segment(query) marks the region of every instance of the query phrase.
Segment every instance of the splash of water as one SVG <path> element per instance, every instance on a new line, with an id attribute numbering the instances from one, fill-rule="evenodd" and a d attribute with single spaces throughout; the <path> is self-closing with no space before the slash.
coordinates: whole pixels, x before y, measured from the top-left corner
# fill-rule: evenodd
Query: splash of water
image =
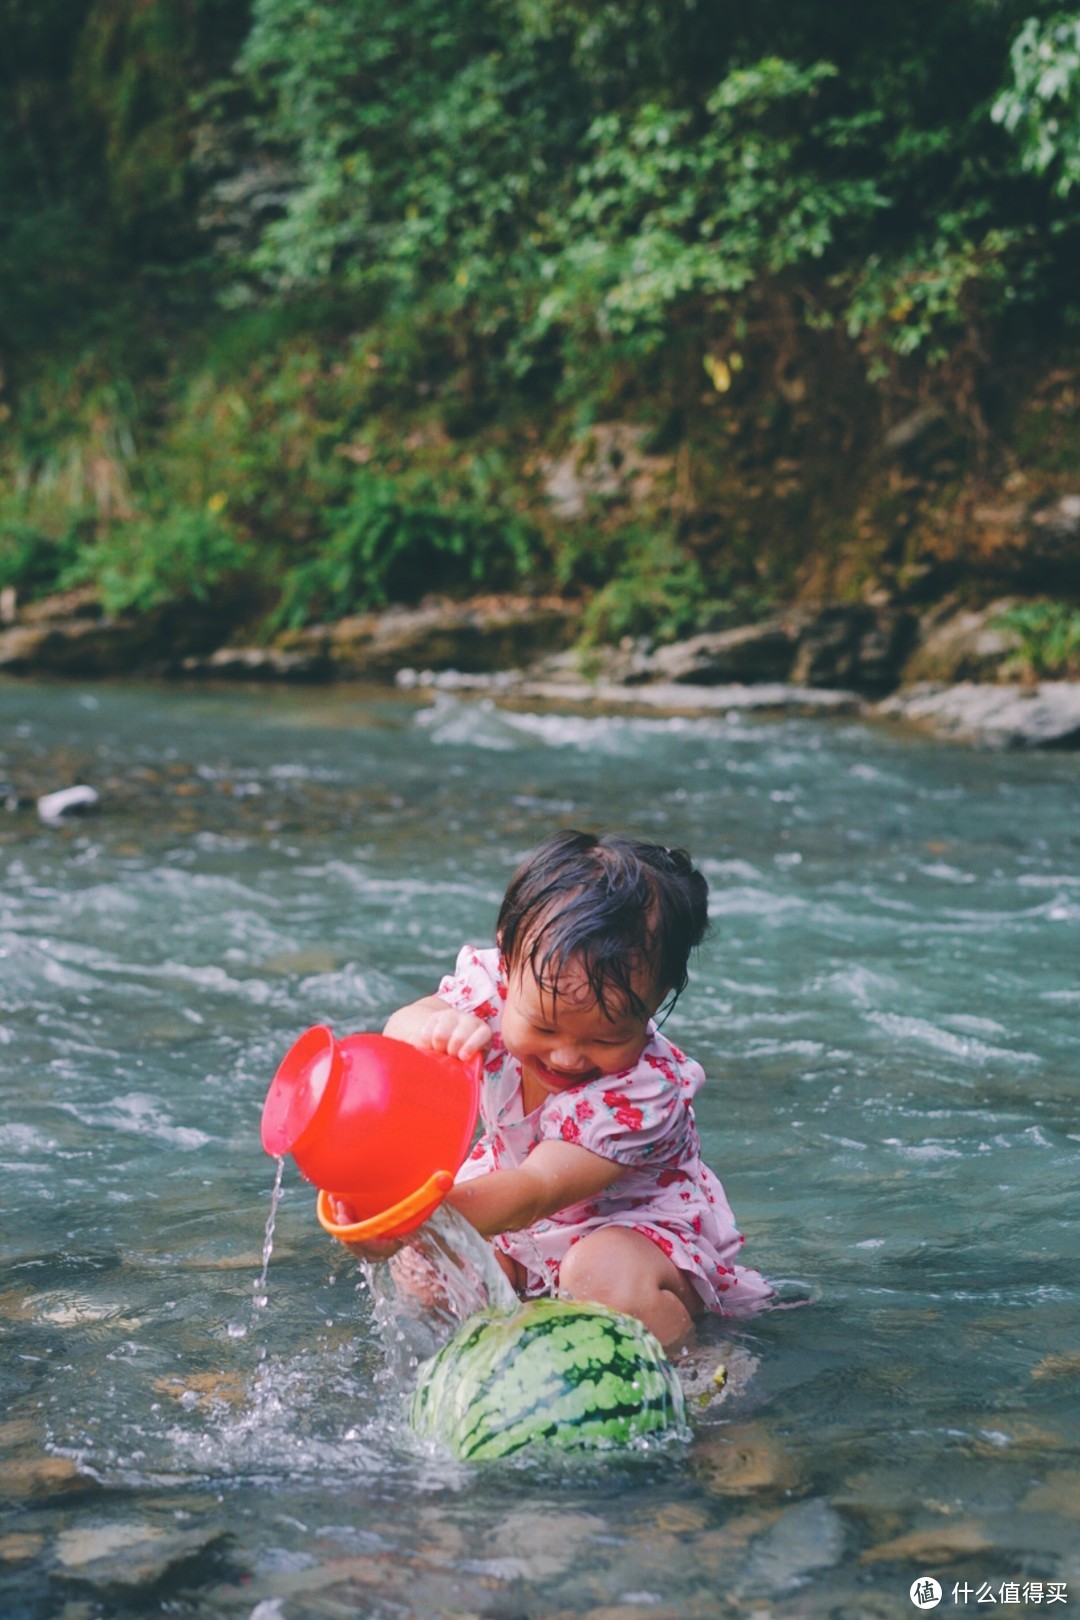
<path id="1" fill-rule="evenodd" d="M 267 1286 L 268 1270 L 273 1248 L 273 1242 L 277 1211 L 281 1198 L 285 1160 L 283 1156 L 278 1156 L 276 1160 L 276 1171 L 270 1206 L 265 1226 L 262 1253 L 262 1266 L 260 1275 L 253 1284 L 253 1312 L 265 1309 L 268 1301 Z"/>
<path id="2" fill-rule="evenodd" d="M 361 1271 L 374 1304 L 374 1315 L 386 1355 L 390 1380 L 401 1390 L 411 1382 L 419 1361 L 432 1355 L 468 1317 L 488 1307 L 512 1310 L 518 1300 L 489 1243 L 459 1214 L 444 1204 L 416 1232 L 412 1233 L 388 1263 L 361 1262 Z"/>

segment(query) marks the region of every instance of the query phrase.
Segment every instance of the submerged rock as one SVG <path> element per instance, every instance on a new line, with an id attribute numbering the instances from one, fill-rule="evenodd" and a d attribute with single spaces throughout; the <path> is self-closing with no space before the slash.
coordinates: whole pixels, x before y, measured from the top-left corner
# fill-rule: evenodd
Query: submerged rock
<path id="1" fill-rule="evenodd" d="M 820 1497 L 789 1507 L 774 1524 L 753 1542 L 739 1583 L 741 1590 L 778 1595 L 800 1588 L 813 1574 L 839 1564 L 844 1548 L 844 1527 L 839 1515 Z"/>
<path id="2" fill-rule="evenodd" d="M 56 1541 L 57 1576 L 105 1590 L 119 1590 L 130 1593 L 159 1586 L 168 1579 L 171 1589 L 183 1576 L 185 1566 L 194 1566 L 223 1549 L 228 1538 L 221 1532 L 163 1530 L 146 1522 L 133 1521 L 81 1527 L 62 1532 Z"/>
<path id="3" fill-rule="evenodd" d="M 695 1446 L 692 1460 L 694 1473 L 707 1494 L 714 1496 L 744 1498 L 759 1494 L 765 1496 L 787 1494 L 798 1483 L 795 1462 L 776 1437 L 758 1422 L 726 1426 L 700 1439 Z"/>
<path id="4" fill-rule="evenodd" d="M 0 1564 L 14 1565 L 31 1561 L 38 1556 L 45 1544 L 45 1536 L 36 1532 L 15 1532 L 0 1536 Z"/>
<path id="5" fill-rule="evenodd" d="M 49 1499 L 58 1494 L 95 1488 L 92 1483 L 69 1458 L 49 1455 L 31 1455 L 10 1458 L 4 1463 L 3 1494 L 10 1499 Z"/>
<path id="6" fill-rule="evenodd" d="M 971 1520 L 959 1520 L 910 1531 L 865 1549 L 859 1556 L 859 1563 L 866 1564 L 884 1562 L 929 1567 L 952 1564 L 992 1550 L 992 1544 L 984 1527 Z"/>
<path id="7" fill-rule="evenodd" d="M 1057 1515 L 1080 1520 L 1080 1470 L 1054 1470 L 1029 1491 L 1019 1505 L 1021 1511 L 1037 1514 L 1040 1518 L 1049 1515 Z"/>

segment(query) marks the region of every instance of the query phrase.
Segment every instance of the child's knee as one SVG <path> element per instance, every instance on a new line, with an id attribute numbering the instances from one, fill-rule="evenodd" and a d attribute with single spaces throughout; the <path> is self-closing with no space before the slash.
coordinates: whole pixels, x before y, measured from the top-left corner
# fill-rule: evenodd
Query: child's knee
<path id="1" fill-rule="evenodd" d="M 616 1309 L 636 1314 L 642 1290 L 638 1267 L 626 1264 L 629 1255 L 619 1253 L 622 1246 L 616 1242 L 606 1241 L 606 1233 L 601 1231 L 582 1239 L 570 1249 L 560 1265 L 559 1291 L 579 1299 L 589 1299 Z"/>

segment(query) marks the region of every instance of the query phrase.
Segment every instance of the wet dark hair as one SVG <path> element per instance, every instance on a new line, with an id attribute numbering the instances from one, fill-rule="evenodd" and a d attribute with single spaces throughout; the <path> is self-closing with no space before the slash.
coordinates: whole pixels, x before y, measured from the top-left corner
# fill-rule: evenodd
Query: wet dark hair
<path id="1" fill-rule="evenodd" d="M 567 829 L 546 840 L 520 866 L 508 886 L 498 917 L 497 941 L 510 971 L 526 959 L 541 990 L 555 996 L 560 978 L 571 961 L 580 962 L 597 1003 L 606 1016 L 615 999 L 641 1017 L 651 1012 L 632 985 L 643 966 L 655 971 L 655 992 L 670 997 L 669 1009 L 687 984 L 690 953 L 702 940 L 708 928 L 706 879 L 693 867 L 688 852 L 612 835 L 600 837 Z"/>

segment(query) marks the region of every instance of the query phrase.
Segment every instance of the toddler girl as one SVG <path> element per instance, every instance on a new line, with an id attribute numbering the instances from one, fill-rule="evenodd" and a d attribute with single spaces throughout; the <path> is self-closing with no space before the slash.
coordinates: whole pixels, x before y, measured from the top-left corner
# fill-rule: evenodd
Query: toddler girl
<path id="1" fill-rule="evenodd" d="M 464 947 L 436 993 L 395 1011 L 384 1026 L 386 1035 L 463 1058 L 483 1052 L 482 1133 L 446 1200 L 494 1245 L 498 1258 L 522 1298 L 550 1293 L 603 1303 L 636 1316 L 668 1347 L 685 1338 L 702 1312 L 747 1313 L 773 1297 L 761 1276 L 734 1263 L 742 1242 L 719 1180 L 702 1162 L 691 1099 L 704 1079 L 704 1071 L 661 1034 L 652 1016 L 685 988 L 689 955 L 707 928 L 707 884 L 683 851 L 622 838 L 567 831 L 548 839 L 521 866 L 510 883 L 496 923 L 497 949 Z M 371 1259 L 388 1253 L 386 1245 L 359 1249 Z M 339 1204 L 335 1218 L 348 1221 L 348 1207 Z"/>

